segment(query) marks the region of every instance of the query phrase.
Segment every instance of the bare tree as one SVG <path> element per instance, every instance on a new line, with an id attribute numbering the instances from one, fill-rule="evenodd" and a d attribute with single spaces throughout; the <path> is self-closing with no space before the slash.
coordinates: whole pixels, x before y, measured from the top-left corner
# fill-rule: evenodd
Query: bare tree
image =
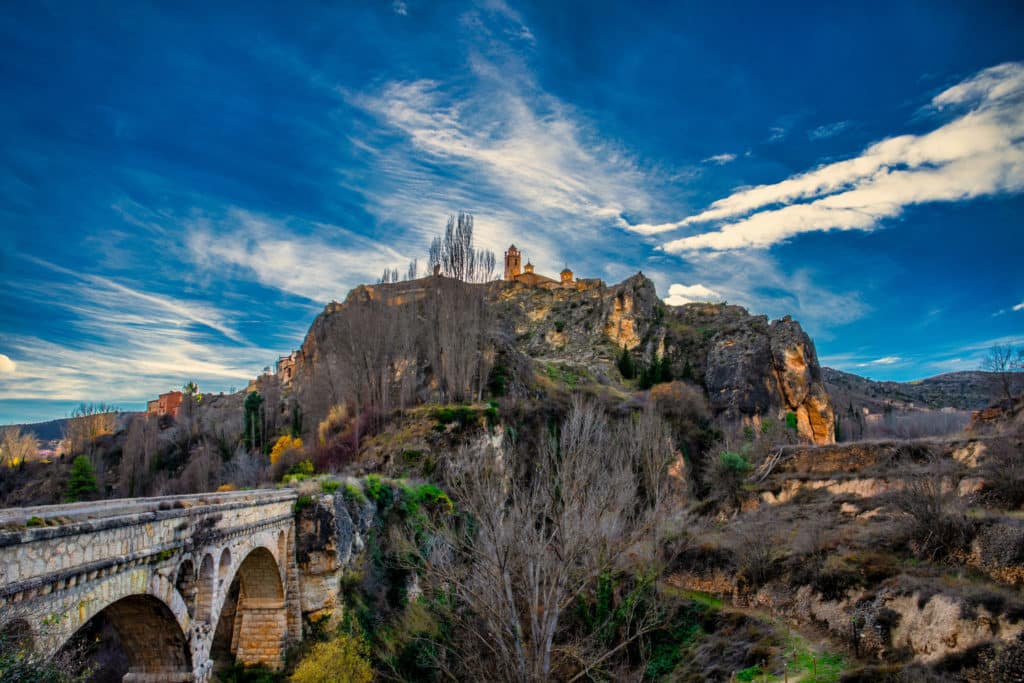
<path id="1" fill-rule="evenodd" d="M 95 461 L 95 440 L 100 436 L 112 434 L 116 428 L 117 414 L 117 408 L 104 403 L 83 403 L 72 411 L 69 419 L 65 422 L 63 433 L 66 452 L 72 456 L 85 454 Z"/>
<path id="2" fill-rule="evenodd" d="M 33 432 L 23 432 L 19 426 L 10 426 L 5 428 L 0 433 L 0 465 L 10 467 L 20 465 L 30 460 L 34 460 L 38 454 L 38 440 Z"/>
<path id="3" fill-rule="evenodd" d="M 1009 345 L 995 345 L 988 352 L 981 365 L 982 370 L 992 373 L 994 378 L 994 383 L 1001 397 L 1005 397 L 1008 401 L 1012 401 L 1015 384 L 1015 374 L 1024 370 L 1024 347 L 1016 348 Z"/>
<path id="4" fill-rule="evenodd" d="M 432 268 L 438 265 L 445 276 L 468 282 L 486 282 L 493 278 L 496 265 L 495 254 L 489 250 L 475 248 L 473 238 L 473 215 L 461 211 L 457 216 L 449 216 L 443 237 L 437 237 L 432 241 L 429 251 L 429 263 Z"/>
<path id="5" fill-rule="evenodd" d="M 644 450 L 623 447 L 623 431 L 614 428 L 600 409 L 576 399 L 558 435 L 545 440 L 533 461 L 515 476 L 502 454 L 483 450 L 466 454 L 473 460 L 463 471 L 454 472 L 450 486 L 456 502 L 473 524 L 440 529 L 426 565 L 428 587 L 454 599 L 461 633 L 454 640 L 459 662 L 489 661 L 495 681 L 550 681 L 555 668 L 573 668 L 578 672 L 570 680 L 584 678 L 644 633 L 653 622 L 652 613 L 640 611 L 628 617 L 636 621 L 628 637 L 612 643 L 597 636 L 570 635 L 563 630 L 563 615 L 604 573 L 619 565 L 654 528 L 654 518 L 644 501 L 638 481 L 638 454 Z"/>
<path id="6" fill-rule="evenodd" d="M 490 309 L 486 303 L 482 288 L 457 282 L 440 281 L 432 289 L 426 303 L 427 308 L 425 316 L 431 327 L 425 335 L 426 354 L 433 372 L 441 400 L 462 401 L 480 397 L 495 356 L 490 334 L 493 328 Z"/>
<path id="7" fill-rule="evenodd" d="M 957 463 L 934 456 L 930 456 L 925 468 L 908 472 L 903 478 L 903 488 L 894 492 L 891 496 L 894 507 L 906 514 L 906 528 L 911 544 L 919 555 L 928 559 L 946 559 L 952 554 L 969 546 L 975 530 L 976 522 L 968 516 L 965 503 L 957 494 L 956 488 L 957 474 Z"/>
<path id="8" fill-rule="evenodd" d="M 152 483 L 152 466 L 158 450 L 158 436 L 159 428 L 155 417 L 143 414 L 135 417 L 130 422 L 119 468 L 119 494 L 124 497 L 133 497 L 145 495 Z"/>

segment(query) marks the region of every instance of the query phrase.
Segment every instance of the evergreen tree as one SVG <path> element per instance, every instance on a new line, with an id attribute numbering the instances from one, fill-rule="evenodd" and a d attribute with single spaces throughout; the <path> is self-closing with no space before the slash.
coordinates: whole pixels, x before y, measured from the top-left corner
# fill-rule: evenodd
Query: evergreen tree
<path id="1" fill-rule="evenodd" d="M 666 356 L 662 356 L 660 364 L 658 382 L 663 383 L 671 382 L 673 378 L 670 359 Z"/>
<path id="2" fill-rule="evenodd" d="M 681 379 L 689 381 L 693 381 L 693 371 L 692 367 L 688 358 L 687 358 L 682 372 Z"/>
<path id="3" fill-rule="evenodd" d="M 79 455 L 73 460 L 67 487 L 66 498 L 68 502 L 78 502 L 89 495 L 98 491 L 97 483 L 93 467 L 88 457 L 84 455 Z"/>
<path id="4" fill-rule="evenodd" d="M 244 402 L 244 439 L 246 447 L 250 449 L 255 448 L 259 448 L 262 444 L 262 431 L 261 408 L 263 402 L 263 398 L 258 392 L 254 391 L 248 394 Z"/>
<path id="5" fill-rule="evenodd" d="M 638 385 L 641 390 L 646 390 L 651 388 L 655 382 L 654 377 L 657 367 L 657 362 L 651 366 L 644 366 L 641 368 Z"/>
<path id="6" fill-rule="evenodd" d="M 623 348 L 617 364 L 621 374 L 624 379 L 632 379 L 636 377 L 636 366 L 630 353 L 624 346 Z"/>

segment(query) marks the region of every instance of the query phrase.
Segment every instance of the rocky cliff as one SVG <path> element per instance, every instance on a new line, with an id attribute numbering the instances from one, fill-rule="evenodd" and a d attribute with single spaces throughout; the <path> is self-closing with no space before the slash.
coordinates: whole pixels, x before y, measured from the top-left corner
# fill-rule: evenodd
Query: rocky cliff
<path id="1" fill-rule="evenodd" d="M 616 363 L 625 348 L 640 368 L 665 358 L 674 378 L 699 384 L 705 391 L 714 417 L 722 423 L 758 423 L 765 418 L 784 420 L 792 412 L 800 435 L 818 444 L 834 442 L 834 417 L 812 340 L 790 317 L 770 322 L 766 316 L 753 316 L 739 306 L 700 304 L 669 306 L 659 300 L 653 282 L 639 273 L 613 286 L 597 280 L 580 280 L 570 287 L 541 288 L 503 281 L 471 286 L 442 278 L 424 278 L 413 282 L 357 287 L 342 304 L 332 303 L 314 322 L 302 346 L 292 393 L 313 425 L 325 415 L 331 404 L 350 397 L 358 376 L 353 364 L 381 363 L 391 379 L 382 399 L 390 406 L 442 396 L 451 383 L 453 358 L 473 359 L 477 376 L 465 378 L 462 398 L 486 398 L 491 391 L 529 398 L 553 391 L 594 391 L 625 399 L 639 387 L 622 376 Z M 366 354 L 360 345 L 373 348 Z"/>

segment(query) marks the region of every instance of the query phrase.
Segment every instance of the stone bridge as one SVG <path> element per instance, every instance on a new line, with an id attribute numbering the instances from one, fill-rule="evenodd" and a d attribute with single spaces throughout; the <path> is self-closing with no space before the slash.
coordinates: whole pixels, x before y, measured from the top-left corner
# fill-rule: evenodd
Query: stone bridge
<path id="1" fill-rule="evenodd" d="M 280 668 L 285 647 L 301 638 L 299 579 L 295 558 L 294 491 L 257 491 L 136 499 L 0 510 L 0 632 L 25 637 L 43 653 L 57 653 L 94 618 L 104 618 L 115 630 L 129 661 L 124 681 L 145 682 L 209 681 L 215 658 Z"/>

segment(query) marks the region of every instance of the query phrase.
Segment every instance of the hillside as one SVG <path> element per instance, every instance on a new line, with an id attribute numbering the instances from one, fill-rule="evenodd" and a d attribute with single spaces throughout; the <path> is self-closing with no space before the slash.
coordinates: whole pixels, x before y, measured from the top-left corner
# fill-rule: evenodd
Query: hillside
<path id="1" fill-rule="evenodd" d="M 960 410 L 980 410 L 998 398 L 997 382 L 993 373 L 970 371 L 947 373 L 912 382 L 876 381 L 853 374 L 827 367 L 822 367 L 822 376 L 835 405 L 845 409 L 852 403 L 855 409 L 866 406 L 873 412 L 881 412 L 887 404 L 899 408 L 927 408 L 931 409 L 952 408 Z M 1024 389 L 1024 373 L 1016 381 L 1017 392 Z"/>
<path id="2" fill-rule="evenodd" d="M 820 444 L 834 441 L 832 408 L 821 375 L 813 343 L 796 321 L 787 318 L 770 322 L 737 306 L 708 304 L 664 305 L 650 280 L 639 274 L 611 287 L 598 280 L 579 280 L 571 287 L 542 288 L 502 280 L 479 286 L 438 278 L 356 288 L 342 304 L 330 304 L 313 323 L 299 353 L 291 386 L 284 391 L 311 424 L 317 424 L 339 401 L 370 406 L 379 413 L 423 401 L 464 401 L 505 395 L 526 400 L 584 392 L 619 404 L 630 401 L 645 372 L 662 379 L 675 378 L 697 385 L 706 396 L 716 423 L 734 425 L 789 419 L 803 438 Z M 276 377 L 263 376 L 257 385 L 274 394 Z M 625 354 L 639 379 L 626 377 L 621 366 Z"/>

